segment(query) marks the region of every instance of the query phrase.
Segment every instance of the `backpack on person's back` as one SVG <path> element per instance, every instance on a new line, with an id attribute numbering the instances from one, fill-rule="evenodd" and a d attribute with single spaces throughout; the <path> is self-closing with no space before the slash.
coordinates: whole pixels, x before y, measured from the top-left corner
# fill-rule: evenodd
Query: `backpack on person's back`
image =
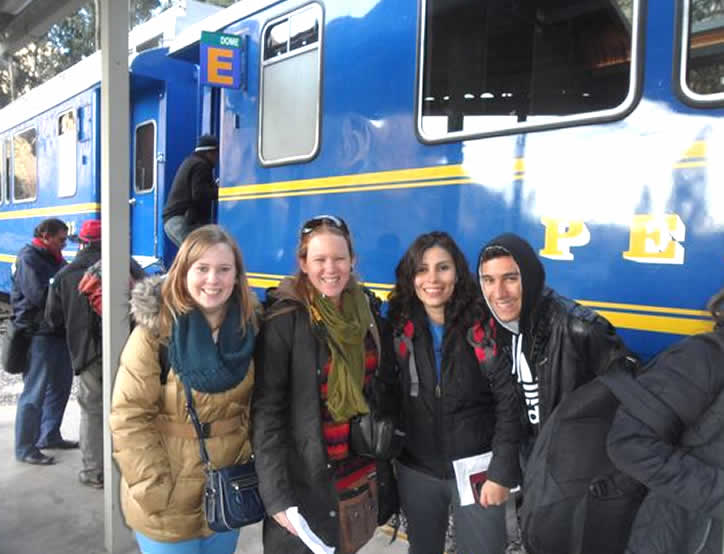
<path id="1" fill-rule="evenodd" d="M 521 530 L 524 544 L 529 554 L 619 554 L 625 551 L 635 516 L 647 493 L 646 487 L 615 467 L 606 452 L 606 439 L 617 408 L 622 405 L 633 415 L 662 436 L 681 426 L 677 415 L 665 404 L 639 384 L 634 376 L 638 364 L 629 357 L 617 361 L 608 373 L 576 389 L 558 405 L 540 432 L 529 460 L 524 482 L 524 497 L 521 515 Z"/>

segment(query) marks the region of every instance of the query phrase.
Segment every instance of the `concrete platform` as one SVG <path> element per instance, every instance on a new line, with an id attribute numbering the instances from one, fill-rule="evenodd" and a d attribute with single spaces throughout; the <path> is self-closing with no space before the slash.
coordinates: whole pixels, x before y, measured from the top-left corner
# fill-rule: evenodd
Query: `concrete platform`
<path id="1" fill-rule="evenodd" d="M 0 406 L 0 554 L 99 554 L 107 552 L 104 547 L 103 492 L 80 485 L 76 476 L 81 466 L 80 451 L 46 451 L 56 456 L 58 463 L 52 466 L 33 466 L 17 462 L 13 456 L 15 404 Z M 389 537 L 380 530 L 371 542 L 360 552 L 364 554 L 401 554 L 407 551 L 407 543 L 400 539 L 389 546 Z M 236 554 L 261 554 L 263 550 L 261 540 L 261 523 L 242 530 Z M 63 437 L 70 439 L 78 439 L 79 409 L 77 403 L 72 399 L 68 406 L 62 429 Z M 135 554 L 139 552 L 129 534 L 120 551 L 113 554 Z"/>

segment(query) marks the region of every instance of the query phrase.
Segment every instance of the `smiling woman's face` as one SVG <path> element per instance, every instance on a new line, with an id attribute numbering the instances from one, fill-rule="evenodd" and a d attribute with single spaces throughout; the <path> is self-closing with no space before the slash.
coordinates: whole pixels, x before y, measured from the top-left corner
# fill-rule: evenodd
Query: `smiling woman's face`
<path id="1" fill-rule="evenodd" d="M 328 232 L 320 232 L 311 237 L 307 245 L 307 252 L 306 257 L 300 260 L 300 268 L 307 276 L 310 282 L 319 293 L 324 295 L 338 305 L 342 294 L 349 281 L 353 263 L 346 239 L 340 235 Z"/>
<path id="2" fill-rule="evenodd" d="M 207 249 L 202 256 L 193 263 L 189 269 L 186 282 L 189 293 L 198 307 L 208 319 L 221 313 L 233 290 L 237 273 L 234 255 L 232 250 L 226 243 L 219 243 Z"/>
<path id="3" fill-rule="evenodd" d="M 437 315 L 445 306 L 452 296 L 454 291 L 457 274 L 453 258 L 447 250 L 439 246 L 434 246 L 425 250 L 415 275 L 414 282 L 415 293 L 429 316 L 433 317 L 433 312 Z"/>

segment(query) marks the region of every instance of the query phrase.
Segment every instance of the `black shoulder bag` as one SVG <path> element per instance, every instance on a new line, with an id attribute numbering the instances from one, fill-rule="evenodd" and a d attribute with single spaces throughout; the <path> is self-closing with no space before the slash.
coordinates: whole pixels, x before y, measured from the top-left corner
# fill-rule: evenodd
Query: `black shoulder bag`
<path id="1" fill-rule="evenodd" d="M 7 373 L 14 374 L 19 374 L 23 373 L 27 370 L 28 356 L 33 335 L 33 331 L 30 329 L 16 327 L 12 319 L 8 319 L 7 324 L 6 333 L 0 340 L 0 362 Z"/>
<path id="2" fill-rule="evenodd" d="M 187 409 L 199 438 L 201 459 L 205 466 L 206 478 L 204 497 L 204 510 L 209 528 L 217 532 L 225 532 L 261 521 L 265 516 L 265 512 L 258 488 L 258 481 L 253 459 L 246 463 L 216 469 L 212 466 L 205 445 L 205 440 L 208 436 L 209 423 L 201 423 L 194 408 L 190 386 L 184 384 Z"/>

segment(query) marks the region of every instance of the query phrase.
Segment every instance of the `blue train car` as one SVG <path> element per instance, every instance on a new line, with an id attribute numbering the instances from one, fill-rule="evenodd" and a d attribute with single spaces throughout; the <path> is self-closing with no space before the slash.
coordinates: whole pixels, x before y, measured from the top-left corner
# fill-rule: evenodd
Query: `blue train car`
<path id="1" fill-rule="evenodd" d="M 0 110 L 0 292 L 8 293 L 11 286 L 12 265 L 20 248 L 30 240 L 34 227 L 45 218 L 56 217 L 67 221 L 71 235 L 78 230 L 82 221 L 100 214 L 100 95 L 101 53 L 97 52 Z M 167 56 L 167 48 L 152 48 L 170 33 L 172 37 L 189 25 L 217 10 L 190 1 L 186 10 L 166 13 L 134 30 L 129 40 L 132 51 L 129 61 L 130 83 L 130 183 L 112 183 L 129 189 L 132 255 L 146 267 L 155 263 L 162 267 L 175 250 L 164 237 L 160 213 L 176 169 L 193 147 L 201 125 L 197 66 Z M 74 256 L 74 245 L 70 244 L 65 257 Z"/>
<path id="2" fill-rule="evenodd" d="M 209 118 L 217 111 L 221 143 L 219 220 L 239 240 L 255 287 L 264 288 L 295 269 L 296 230 L 310 215 L 336 213 L 347 219 L 355 237 L 360 276 L 382 295 L 392 287 L 394 265 L 417 234 L 434 229 L 448 230 L 459 242 L 473 264 L 480 245 L 503 230 L 526 236 L 543 258 L 550 286 L 600 311 L 619 328 L 630 347 L 646 358 L 678 337 L 711 328 L 705 309 L 706 299 L 724 284 L 724 203 L 722 199 L 724 122 L 721 118 L 724 101 L 724 16 L 696 0 L 628 0 L 507 2 L 471 0 L 262 0 L 238 3 L 178 38 L 169 55 L 198 64 L 200 30 L 221 31 L 243 37 L 245 80 L 240 87 L 206 91 L 202 105 Z"/>

